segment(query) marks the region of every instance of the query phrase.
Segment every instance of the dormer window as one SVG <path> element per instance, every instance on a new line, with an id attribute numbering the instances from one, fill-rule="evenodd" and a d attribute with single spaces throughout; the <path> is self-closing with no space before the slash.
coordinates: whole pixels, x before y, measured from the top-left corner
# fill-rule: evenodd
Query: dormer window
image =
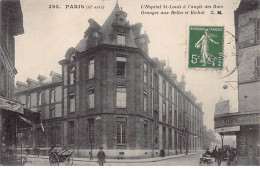
<path id="1" fill-rule="evenodd" d="M 70 56 L 70 60 L 71 62 L 75 60 L 74 59 L 75 54 L 73 54 Z"/>
<path id="2" fill-rule="evenodd" d="M 75 66 L 72 66 L 70 70 L 70 85 L 76 84 L 75 83 L 76 81 L 76 77 Z"/>
<path id="3" fill-rule="evenodd" d="M 117 36 L 117 44 L 120 45 L 125 45 L 126 43 L 125 42 L 126 38 L 125 40 L 125 34 L 123 33 L 118 33 Z"/>

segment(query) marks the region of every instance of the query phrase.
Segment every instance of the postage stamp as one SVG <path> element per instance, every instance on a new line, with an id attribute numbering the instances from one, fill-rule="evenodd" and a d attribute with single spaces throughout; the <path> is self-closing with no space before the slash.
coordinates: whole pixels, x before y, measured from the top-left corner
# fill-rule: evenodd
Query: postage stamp
<path id="1" fill-rule="evenodd" d="M 189 68 L 209 68 L 222 69 L 223 67 L 223 51 L 224 31 L 224 27 L 216 26 L 190 26 L 189 29 L 189 57 L 188 62 Z"/>

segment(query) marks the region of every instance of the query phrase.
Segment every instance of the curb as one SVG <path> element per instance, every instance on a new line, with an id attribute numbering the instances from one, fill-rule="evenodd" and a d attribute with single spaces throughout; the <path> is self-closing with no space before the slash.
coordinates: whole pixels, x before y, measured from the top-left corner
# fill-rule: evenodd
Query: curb
<path id="1" fill-rule="evenodd" d="M 124 159 L 120 160 L 121 159 L 115 159 L 115 161 L 114 161 L 110 159 L 106 159 L 106 163 L 143 163 L 154 162 L 167 160 L 177 158 L 188 156 L 199 154 L 200 153 L 191 153 L 187 155 L 183 154 L 179 155 L 169 156 L 165 158 L 162 157 L 158 159 L 153 158 L 141 159 L 141 161 L 138 161 L 138 159 L 128 161 L 128 159 Z M 77 159 L 73 159 L 73 161 L 88 162 L 95 162 L 96 164 L 97 160 L 98 159 L 95 159 L 91 161 L 89 159 L 87 160 L 83 158 L 75 158 Z M 37 158 L 46 159 L 50 159 L 47 156 L 37 157 L 34 156 L 30 157 L 29 155 L 29 158 Z"/>

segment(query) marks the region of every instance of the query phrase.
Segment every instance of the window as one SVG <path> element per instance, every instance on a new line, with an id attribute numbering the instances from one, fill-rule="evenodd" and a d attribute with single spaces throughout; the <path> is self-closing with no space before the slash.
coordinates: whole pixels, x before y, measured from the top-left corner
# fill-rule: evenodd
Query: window
<path id="1" fill-rule="evenodd" d="M 26 97 L 26 108 L 31 108 L 31 97 L 32 96 L 28 95 Z"/>
<path id="2" fill-rule="evenodd" d="M 159 127 L 159 115 L 157 111 L 155 109 L 154 114 L 155 128 L 156 129 L 160 128 Z"/>
<path id="3" fill-rule="evenodd" d="M 154 101 L 158 102 L 159 90 L 159 79 L 157 74 L 155 72 L 154 77 Z"/>
<path id="4" fill-rule="evenodd" d="M 51 108 L 49 114 L 49 118 L 55 118 L 55 109 L 53 108 Z"/>
<path id="5" fill-rule="evenodd" d="M 172 102 L 172 88 L 169 84 L 169 91 L 168 89 L 169 95 L 168 93 L 168 98 L 170 102 L 169 104 L 173 103 Z"/>
<path id="6" fill-rule="evenodd" d="M 88 134 L 89 138 L 89 143 L 92 144 L 94 143 L 94 118 L 90 118 L 92 119 L 88 119 L 88 130 L 89 136 Z"/>
<path id="7" fill-rule="evenodd" d="M 143 104 L 144 110 L 144 112 L 147 112 L 148 103 L 148 99 L 147 94 L 148 93 L 144 92 L 144 104 L 143 102 L 144 106 Z"/>
<path id="8" fill-rule="evenodd" d="M 260 19 L 257 19 L 257 25 L 256 32 L 257 36 L 256 34 L 256 40 L 259 41 L 260 41 Z"/>
<path id="9" fill-rule="evenodd" d="M 38 130 L 37 128 L 36 135 L 36 145 L 41 146 L 45 146 L 46 142 L 45 138 L 46 140 L 46 138 L 45 134 L 40 127 Z"/>
<path id="10" fill-rule="evenodd" d="M 88 89 L 88 107 L 89 109 L 94 108 L 95 104 L 94 98 L 95 99 L 94 93 L 94 89 L 92 88 L 90 89 Z"/>
<path id="11" fill-rule="evenodd" d="M 143 66 L 144 66 L 144 83 L 147 83 L 148 79 L 148 71 L 147 64 L 145 62 Z"/>
<path id="12" fill-rule="evenodd" d="M 172 129 L 169 128 L 168 134 L 168 138 L 169 140 L 168 139 L 169 145 L 169 149 L 172 149 Z"/>
<path id="13" fill-rule="evenodd" d="M 257 57 L 256 58 L 256 78 L 260 78 L 260 56 L 259 56 Z"/>
<path id="14" fill-rule="evenodd" d="M 42 94 L 43 93 L 39 92 L 37 94 L 37 105 L 40 106 L 42 105 Z"/>
<path id="15" fill-rule="evenodd" d="M 174 149 L 177 149 L 177 140 L 178 142 L 177 132 L 178 131 L 174 130 Z"/>
<path id="16" fill-rule="evenodd" d="M 70 113 L 76 112 L 75 111 L 75 93 L 73 93 L 69 95 L 70 99 L 69 97 L 70 105 Z"/>
<path id="17" fill-rule="evenodd" d="M 124 77 L 126 74 L 126 57 L 117 57 L 117 76 L 122 77 Z"/>
<path id="18" fill-rule="evenodd" d="M 126 108 L 126 87 L 122 86 L 117 86 L 117 97 L 116 95 L 117 99 L 117 108 Z"/>
<path id="19" fill-rule="evenodd" d="M 75 66 L 72 66 L 70 70 L 70 79 L 69 77 L 70 81 L 70 85 L 71 85 L 75 84 L 76 80 L 76 75 Z"/>
<path id="20" fill-rule="evenodd" d="M 126 144 L 126 123 L 121 122 L 117 122 L 117 144 Z"/>
<path id="21" fill-rule="evenodd" d="M 71 144 L 69 145 L 74 144 L 74 129 L 75 125 L 74 127 L 74 121 L 69 121 L 69 122 L 68 126 L 69 124 L 68 129 L 68 143 Z"/>
<path id="22" fill-rule="evenodd" d="M 165 98 L 166 96 L 166 82 L 167 81 L 163 80 L 162 89 L 162 94 Z"/>
<path id="23" fill-rule="evenodd" d="M 146 121 L 144 121 L 144 145 L 147 146 L 148 146 L 148 122 Z"/>
<path id="24" fill-rule="evenodd" d="M 61 140 L 60 135 L 61 131 L 60 133 L 60 127 L 52 127 L 50 130 L 50 145 L 57 144 L 61 144 Z"/>
<path id="25" fill-rule="evenodd" d="M 125 34 L 123 33 L 118 33 L 117 36 L 117 44 L 120 45 L 125 45 Z"/>
<path id="26" fill-rule="evenodd" d="M 162 108 L 162 116 L 164 122 L 166 119 L 166 105 L 167 104 L 163 103 Z"/>
<path id="27" fill-rule="evenodd" d="M 172 108 L 170 106 L 169 111 L 169 124 L 172 124 Z"/>
<path id="28" fill-rule="evenodd" d="M 50 103 L 54 103 L 55 101 L 55 92 L 53 88 L 51 91 L 50 89 Z"/>
<path id="29" fill-rule="evenodd" d="M 174 125 L 177 126 L 177 109 L 175 109 L 174 112 Z"/>
<path id="30" fill-rule="evenodd" d="M 88 70 L 88 78 L 90 79 L 94 78 L 94 60 L 93 59 L 89 61 Z"/>
<path id="31" fill-rule="evenodd" d="M 166 148 L 166 127 L 163 127 L 163 133 L 162 137 L 164 138 L 162 138 L 163 142 L 163 148 Z"/>

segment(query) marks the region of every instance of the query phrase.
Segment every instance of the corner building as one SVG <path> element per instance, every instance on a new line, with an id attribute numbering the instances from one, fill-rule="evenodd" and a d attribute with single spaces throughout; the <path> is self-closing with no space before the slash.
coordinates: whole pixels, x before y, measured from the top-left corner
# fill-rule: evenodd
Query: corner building
<path id="1" fill-rule="evenodd" d="M 176 80 L 176 75 L 171 73 L 171 69 L 157 59 L 151 59 L 148 54 L 149 37 L 145 34 L 141 34 L 141 24 L 130 25 L 127 20 L 127 14 L 119 8 L 118 3 L 102 27 L 92 19 L 89 19 L 90 26 L 85 32 L 84 39 L 81 40 L 75 48 L 70 48 L 66 53 L 65 59 L 58 62 L 62 65 L 63 99 L 64 144 L 73 145 L 77 147 L 78 156 L 87 156 L 92 148 L 95 156 L 100 146 L 104 146 L 107 156 L 114 157 L 145 157 L 158 156 L 160 149 L 164 148 L 167 155 L 181 153 L 200 149 L 203 120 L 202 105 L 195 104 L 195 97 L 189 92 L 185 92 L 185 83 L 184 78 L 179 84 Z"/>

